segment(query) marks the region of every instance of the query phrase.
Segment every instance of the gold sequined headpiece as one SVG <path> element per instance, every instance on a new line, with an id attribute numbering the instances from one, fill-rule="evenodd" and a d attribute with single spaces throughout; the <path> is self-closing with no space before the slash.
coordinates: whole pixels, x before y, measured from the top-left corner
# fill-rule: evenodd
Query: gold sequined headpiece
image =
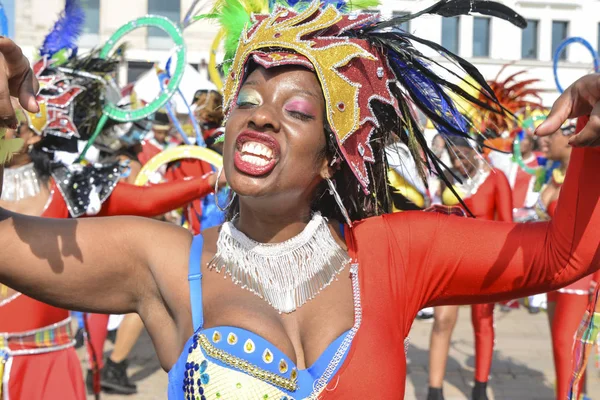
<path id="1" fill-rule="evenodd" d="M 298 12 L 279 6 L 269 15 L 254 15 L 253 26 L 244 32 L 224 87 L 224 108 L 227 114 L 233 109 L 240 86 L 243 81 L 247 61 L 251 59 L 267 68 L 284 65 L 304 65 L 315 72 L 321 84 L 326 103 L 327 120 L 338 141 L 342 154 L 353 170 L 364 189 L 368 190 L 369 180 L 364 162 L 374 162 L 373 153 L 369 140 L 372 131 L 377 125 L 376 117 L 369 108 L 370 101 L 376 98 L 398 109 L 398 103 L 387 87 L 395 81 L 393 73 L 382 60 L 382 56 L 376 48 L 369 45 L 367 41 L 342 36 L 347 29 L 377 20 L 378 15 L 370 13 L 358 14 L 343 14 L 331 5 L 321 9 L 319 2 L 313 2 L 304 12 Z M 264 52 L 269 49 L 279 49 L 276 51 Z"/>
<path id="2" fill-rule="evenodd" d="M 213 13 L 197 17 L 218 19 L 222 27 L 226 52 L 224 96 L 224 110 L 227 117 L 235 106 L 239 90 L 248 72 L 248 67 L 251 62 L 266 68 L 289 65 L 303 66 L 315 72 L 321 85 L 326 105 L 326 117 L 342 155 L 366 193 L 371 191 L 368 164 L 376 162 L 372 144 L 373 133 L 377 128 L 401 136 L 408 143 L 412 156 L 421 160 L 424 153 L 425 163 L 439 171 L 443 168 L 427 146 L 416 117 L 415 108 L 425 114 L 442 134 L 468 136 L 470 121 L 458 111 L 448 92 L 454 92 L 458 97 L 501 113 L 493 93 L 481 75 L 472 65 L 438 45 L 410 34 L 399 27 L 403 23 L 424 14 L 434 14 L 450 17 L 473 12 L 503 18 L 523 28 L 526 24 L 525 20 L 508 7 L 492 1 L 474 0 L 442 0 L 423 11 L 385 21 L 378 14 L 370 12 L 347 12 L 353 2 L 337 0 L 308 1 L 218 0 Z M 413 42 L 417 42 L 436 51 L 462 69 L 461 73 L 481 87 L 480 91 L 493 105 L 488 106 L 456 85 L 433 72 L 429 66 L 435 63 L 440 69 L 445 67 L 423 55 L 413 47 Z M 275 5 L 269 15 L 261 14 L 271 5 Z M 238 21 L 246 21 L 242 30 Z M 239 15 L 248 12 L 247 20 Z M 253 10 L 260 13 L 250 15 Z"/>

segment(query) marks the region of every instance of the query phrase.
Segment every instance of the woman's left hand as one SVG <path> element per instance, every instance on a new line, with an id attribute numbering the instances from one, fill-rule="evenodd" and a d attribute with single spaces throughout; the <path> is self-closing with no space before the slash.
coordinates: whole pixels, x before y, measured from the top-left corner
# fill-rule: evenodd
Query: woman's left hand
<path id="1" fill-rule="evenodd" d="M 567 119 L 590 115 L 590 119 L 585 128 L 570 138 L 569 144 L 573 146 L 586 147 L 600 146 L 600 74 L 593 74 L 582 77 L 573 84 L 556 100 L 546 121 L 539 126 L 535 132 L 536 136 L 547 136 L 557 131 Z"/>

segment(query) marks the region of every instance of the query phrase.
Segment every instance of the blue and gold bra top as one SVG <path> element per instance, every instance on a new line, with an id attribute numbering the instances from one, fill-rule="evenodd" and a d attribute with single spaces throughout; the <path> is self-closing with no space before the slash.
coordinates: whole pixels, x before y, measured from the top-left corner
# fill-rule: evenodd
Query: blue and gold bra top
<path id="1" fill-rule="evenodd" d="M 189 263 L 189 279 L 193 322 L 195 333 L 187 342 L 183 352 L 169 373 L 169 400 L 258 399 L 295 400 L 316 398 L 325 388 L 344 362 L 361 321 L 361 309 L 358 279 L 358 264 L 352 264 L 351 269 L 355 311 L 355 321 L 354 326 L 331 343 L 313 365 L 306 369 L 300 371 L 291 359 L 271 343 L 254 333 L 244 329 L 226 326 L 204 329 L 203 322 L 201 258 L 204 239 L 199 235 L 193 238 Z"/>

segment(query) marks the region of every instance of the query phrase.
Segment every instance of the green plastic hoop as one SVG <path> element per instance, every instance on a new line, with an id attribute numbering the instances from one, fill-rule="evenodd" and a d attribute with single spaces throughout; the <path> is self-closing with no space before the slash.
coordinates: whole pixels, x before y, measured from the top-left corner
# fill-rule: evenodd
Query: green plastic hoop
<path id="1" fill-rule="evenodd" d="M 148 15 L 131 21 L 120 28 L 111 36 L 99 54 L 99 58 L 107 58 L 115 47 L 119 40 L 134 30 L 144 27 L 155 27 L 161 29 L 171 37 L 175 44 L 175 48 L 176 62 L 175 69 L 167 86 L 163 92 L 154 100 L 143 108 L 132 110 L 123 110 L 112 104 L 107 104 L 103 111 L 108 117 L 119 122 L 130 122 L 142 119 L 154 113 L 166 104 L 176 91 L 180 84 L 185 70 L 186 61 L 185 58 L 185 45 L 182 31 L 177 25 L 167 18 L 160 16 Z"/>
<path id="2" fill-rule="evenodd" d="M 147 105 L 139 109 L 133 110 L 124 110 L 111 103 L 105 105 L 103 109 L 103 114 L 93 134 L 80 155 L 78 161 L 83 160 L 87 152 L 103 129 L 109 118 L 122 123 L 140 120 L 149 116 L 157 111 L 165 105 L 176 92 L 182 80 L 186 64 L 186 50 L 182 30 L 177 25 L 167 18 L 160 16 L 148 15 L 133 20 L 119 28 L 109 39 L 103 47 L 99 54 L 99 58 L 106 59 L 121 39 L 134 30 L 144 27 L 155 27 L 160 29 L 167 33 L 175 43 L 175 50 L 176 60 L 175 69 L 167 86 L 159 95 L 159 96 Z"/>

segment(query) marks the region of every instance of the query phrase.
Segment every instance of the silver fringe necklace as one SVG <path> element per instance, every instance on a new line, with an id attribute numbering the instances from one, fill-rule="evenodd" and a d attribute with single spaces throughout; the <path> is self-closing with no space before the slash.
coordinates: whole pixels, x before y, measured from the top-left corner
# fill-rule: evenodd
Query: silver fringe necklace
<path id="1" fill-rule="evenodd" d="M 230 275 L 234 283 L 250 291 L 266 301 L 280 313 L 291 313 L 313 298 L 332 282 L 350 261 L 350 257 L 338 244 L 331 235 L 326 219 L 316 212 L 303 231 L 298 235 L 284 242 L 275 244 L 263 244 L 250 239 L 230 222 L 223 223 L 217 243 L 217 253 L 207 266 L 219 273 L 224 272 L 224 276 Z"/>

